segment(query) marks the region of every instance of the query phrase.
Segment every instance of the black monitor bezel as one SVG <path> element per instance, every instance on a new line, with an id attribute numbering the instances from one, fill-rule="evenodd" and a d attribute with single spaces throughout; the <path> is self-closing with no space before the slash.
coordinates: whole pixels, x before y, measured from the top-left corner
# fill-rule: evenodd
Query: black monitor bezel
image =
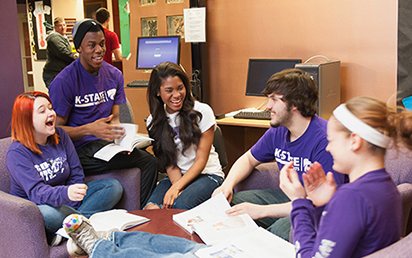
<path id="1" fill-rule="evenodd" d="M 296 58 L 290 59 L 267 59 L 251 58 L 253 59 L 249 59 L 248 65 L 248 69 L 246 85 L 246 90 L 245 95 L 248 96 L 256 96 L 260 97 L 265 96 L 261 93 L 255 93 L 249 92 L 251 83 L 250 81 L 251 79 L 251 62 L 257 62 L 255 61 L 266 62 L 275 62 L 273 61 L 280 62 L 296 62 L 295 65 L 299 63 L 302 63 L 302 59 L 294 59 Z M 295 67 L 291 67 L 289 68 L 293 68 Z"/>
<path id="2" fill-rule="evenodd" d="M 178 48 L 177 59 L 177 63 L 175 64 L 180 64 L 181 45 L 181 36 L 179 35 L 172 35 L 168 36 L 164 36 L 146 37 L 137 37 L 137 42 L 136 53 L 137 51 L 136 58 L 136 70 L 143 70 L 152 69 L 155 67 L 140 67 L 138 66 L 139 54 L 139 45 L 140 39 L 146 39 L 165 38 L 178 38 Z"/>

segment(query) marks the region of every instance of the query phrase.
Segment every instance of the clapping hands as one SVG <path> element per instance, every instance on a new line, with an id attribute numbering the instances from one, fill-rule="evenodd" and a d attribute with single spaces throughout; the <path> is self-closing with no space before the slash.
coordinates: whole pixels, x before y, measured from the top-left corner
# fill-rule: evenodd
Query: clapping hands
<path id="1" fill-rule="evenodd" d="M 304 188 L 300 182 L 298 174 L 293 168 L 293 162 L 290 162 L 284 166 L 280 172 L 280 187 L 284 192 L 292 201 L 296 199 L 309 197 L 312 201 L 315 206 L 320 206 L 324 205 L 329 202 L 329 201 L 335 192 L 337 187 L 333 177 L 333 175 L 330 171 L 326 176 L 321 165 L 317 162 L 310 165 L 306 172 L 302 176 L 303 178 Z"/>

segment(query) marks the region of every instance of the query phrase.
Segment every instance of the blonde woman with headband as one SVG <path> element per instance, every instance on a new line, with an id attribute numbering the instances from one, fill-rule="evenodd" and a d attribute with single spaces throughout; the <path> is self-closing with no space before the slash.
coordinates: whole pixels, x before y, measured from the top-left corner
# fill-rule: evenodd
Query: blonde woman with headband
<path id="1" fill-rule="evenodd" d="M 387 146 L 393 141 L 395 145 L 402 144 L 412 150 L 412 117 L 411 112 L 405 111 L 398 114 L 391 110 L 381 101 L 365 97 L 359 97 L 351 100 L 335 109 L 329 121 L 327 129 L 327 136 L 329 143 L 325 149 L 332 154 L 334 161 L 333 170 L 348 175 L 350 182 L 337 188 L 331 173 L 325 174 L 320 163 L 313 163 L 303 176 L 304 188 L 300 182 L 298 176 L 291 163 L 284 166 L 280 175 L 280 186 L 292 201 L 293 209 L 291 213 L 291 221 L 294 231 L 294 239 L 298 257 L 362 257 L 390 245 L 401 238 L 402 214 L 401 197 L 394 183 L 384 167 L 384 157 Z M 323 212 L 316 212 L 325 206 Z"/>

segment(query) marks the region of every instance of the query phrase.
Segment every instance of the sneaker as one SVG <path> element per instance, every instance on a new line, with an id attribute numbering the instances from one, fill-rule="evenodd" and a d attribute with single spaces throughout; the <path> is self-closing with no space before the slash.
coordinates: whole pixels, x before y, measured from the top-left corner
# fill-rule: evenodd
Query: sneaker
<path id="1" fill-rule="evenodd" d="M 87 256 L 88 254 L 80 247 L 75 243 L 73 239 L 69 238 L 67 244 L 67 250 L 70 256 L 73 257 L 78 257 Z M 111 234 L 114 231 L 119 231 L 116 229 L 112 229 L 114 230 L 106 231 L 100 231 L 96 232 L 99 238 L 110 240 Z"/>
<path id="2" fill-rule="evenodd" d="M 63 238 L 59 235 L 57 234 L 55 234 L 50 244 L 50 246 L 55 247 L 53 246 L 58 246 L 61 242 Z"/>
<path id="3" fill-rule="evenodd" d="M 83 250 L 89 255 L 94 244 L 99 238 L 99 237 L 88 219 L 82 215 L 76 214 L 72 214 L 65 218 L 63 222 L 63 226 L 66 231 L 70 237 L 73 241 L 75 243 Z M 69 249 L 69 244 L 68 247 Z"/>
<path id="4" fill-rule="evenodd" d="M 73 239 L 69 238 L 67 242 L 67 250 L 70 257 L 78 257 L 87 256 L 88 254 L 81 248 L 75 243 Z"/>

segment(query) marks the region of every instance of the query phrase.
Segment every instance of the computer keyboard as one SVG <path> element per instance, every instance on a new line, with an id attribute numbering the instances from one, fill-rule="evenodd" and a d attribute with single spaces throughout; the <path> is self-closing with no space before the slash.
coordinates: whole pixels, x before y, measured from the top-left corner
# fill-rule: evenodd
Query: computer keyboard
<path id="1" fill-rule="evenodd" d="M 270 120 L 271 118 L 271 113 L 269 110 L 266 110 L 262 111 L 241 111 L 235 115 L 234 114 L 234 118 L 245 119 L 253 119 L 266 120 Z"/>
<path id="2" fill-rule="evenodd" d="M 134 80 L 126 85 L 129 87 L 147 87 L 149 82 L 149 80 Z"/>

